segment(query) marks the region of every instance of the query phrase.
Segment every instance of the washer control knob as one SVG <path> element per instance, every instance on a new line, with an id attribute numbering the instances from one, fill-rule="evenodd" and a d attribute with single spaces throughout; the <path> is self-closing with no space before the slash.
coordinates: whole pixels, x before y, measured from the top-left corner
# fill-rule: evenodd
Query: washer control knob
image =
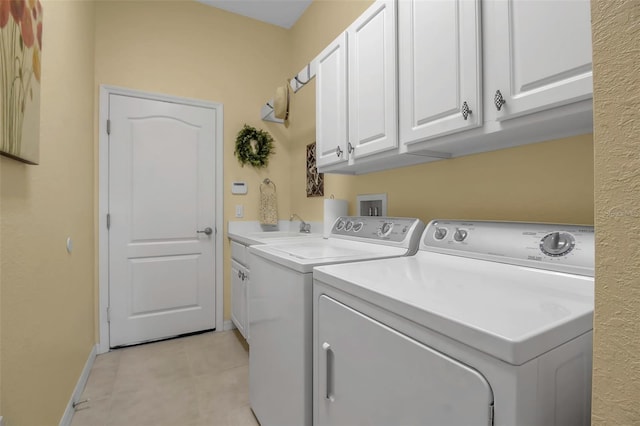
<path id="1" fill-rule="evenodd" d="M 436 227 L 435 231 L 434 232 L 434 237 L 436 240 L 440 240 L 444 239 L 447 234 L 447 230 L 446 228 L 442 228 Z"/>
<path id="2" fill-rule="evenodd" d="M 384 222 L 378 231 L 378 236 L 383 237 L 387 236 L 390 234 L 393 227 L 393 223 L 391 222 Z"/>
<path id="3" fill-rule="evenodd" d="M 345 227 L 345 231 L 351 231 L 351 228 L 352 230 L 354 224 L 353 223 L 350 219 L 348 222 L 347 220 Z"/>
<path id="4" fill-rule="evenodd" d="M 458 242 L 460 242 L 464 241 L 467 237 L 468 234 L 466 230 L 460 229 L 456 229 L 455 233 L 454 234 L 454 240 Z"/>
<path id="5" fill-rule="evenodd" d="M 344 220 L 340 219 L 339 219 L 336 224 L 335 226 L 336 230 L 342 230 L 344 228 L 345 224 Z"/>
<path id="6" fill-rule="evenodd" d="M 557 257 L 566 255 L 575 247 L 575 240 L 572 235 L 564 232 L 553 232 L 546 235 L 541 239 L 540 248 L 543 253 L 550 256 Z"/>
<path id="7" fill-rule="evenodd" d="M 353 230 L 354 232 L 358 232 L 362 229 L 364 225 L 363 222 L 358 222 L 353 225 Z"/>

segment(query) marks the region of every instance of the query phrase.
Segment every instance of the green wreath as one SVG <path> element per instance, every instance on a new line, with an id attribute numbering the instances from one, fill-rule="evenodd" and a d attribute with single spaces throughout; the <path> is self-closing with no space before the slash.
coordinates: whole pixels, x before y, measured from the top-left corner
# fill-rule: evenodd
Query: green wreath
<path id="1" fill-rule="evenodd" d="M 241 131 L 239 132 L 236 140 L 234 153 L 243 167 L 247 163 L 255 167 L 260 168 L 268 166 L 268 158 L 273 149 L 273 139 L 268 132 L 254 128 L 245 124 Z"/>

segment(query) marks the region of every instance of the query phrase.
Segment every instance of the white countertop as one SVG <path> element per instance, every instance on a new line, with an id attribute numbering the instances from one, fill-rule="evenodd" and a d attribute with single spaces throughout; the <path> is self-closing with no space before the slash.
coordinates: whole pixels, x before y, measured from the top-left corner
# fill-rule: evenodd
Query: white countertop
<path id="1" fill-rule="evenodd" d="M 285 240 L 289 241 L 304 238 L 322 238 L 323 226 L 323 222 L 308 222 L 311 226 L 311 233 L 303 233 L 299 232 L 300 221 L 294 221 L 280 220 L 277 227 L 273 227 L 273 230 L 265 230 L 258 221 L 228 221 L 228 238 L 241 244 L 246 245 L 266 244 Z"/>

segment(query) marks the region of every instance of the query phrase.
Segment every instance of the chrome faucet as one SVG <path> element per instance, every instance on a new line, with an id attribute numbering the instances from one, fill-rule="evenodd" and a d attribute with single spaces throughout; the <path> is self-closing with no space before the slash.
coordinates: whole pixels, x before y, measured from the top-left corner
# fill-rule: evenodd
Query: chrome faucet
<path id="1" fill-rule="evenodd" d="M 300 221 L 300 226 L 299 228 L 300 232 L 306 233 L 310 233 L 310 224 L 306 223 L 300 216 L 295 213 L 293 213 L 290 217 L 290 221 L 294 221 L 294 218 L 298 218 Z"/>

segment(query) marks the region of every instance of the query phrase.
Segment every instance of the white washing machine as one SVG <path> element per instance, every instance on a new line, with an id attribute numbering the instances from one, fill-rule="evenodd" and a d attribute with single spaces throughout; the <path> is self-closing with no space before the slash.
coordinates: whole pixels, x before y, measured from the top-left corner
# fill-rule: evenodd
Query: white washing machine
<path id="1" fill-rule="evenodd" d="M 291 242 L 250 247 L 251 286 L 249 290 L 249 303 L 251 338 L 250 363 L 250 401 L 252 409 L 262 426 L 304 426 L 312 424 L 312 281 L 313 266 L 413 255 L 417 250 L 425 224 L 418 219 L 378 217 L 342 217 L 337 219 L 328 239 Z"/>
<path id="2" fill-rule="evenodd" d="M 429 223 L 421 241 L 420 250 L 415 256 L 354 264 L 323 266 L 314 269 L 314 425 L 437 425 L 566 426 L 590 424 L 592 353 L 592 325 L 594 301 L 594 227 L 541 224 L 447 221 L 440 220 Z"/>

